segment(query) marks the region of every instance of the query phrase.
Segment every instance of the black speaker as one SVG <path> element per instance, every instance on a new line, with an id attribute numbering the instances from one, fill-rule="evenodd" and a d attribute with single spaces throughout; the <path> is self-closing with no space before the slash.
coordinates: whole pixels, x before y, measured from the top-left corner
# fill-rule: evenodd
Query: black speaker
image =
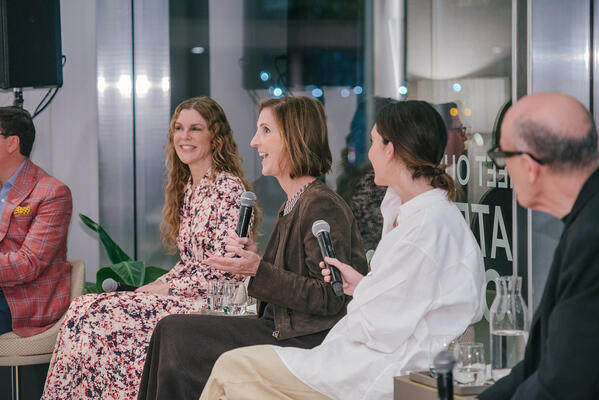
<path id="1" fill-rule="evenodd" d="M 11 88 L 40 87 L 61 87 L 63 82 L 62 71 L 61 28 L 60 23 L 60 0 L 0 0 L 0 88 L 5 89 Z"/>

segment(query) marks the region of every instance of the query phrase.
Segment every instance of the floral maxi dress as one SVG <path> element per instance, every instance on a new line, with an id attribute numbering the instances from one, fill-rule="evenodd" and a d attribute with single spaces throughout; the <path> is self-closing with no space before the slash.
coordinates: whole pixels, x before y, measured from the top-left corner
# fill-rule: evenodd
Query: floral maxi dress
<path id="1" fill-rule="evenodd" d="M 177 238 L 181 261 L 158 280 L 169 285 L 172 295 L 166 296 L 133 292 L 119 292 L 85 295 L 73 300 L 63 321 L 51 361 L 42 398 L 46 400 L 65 399 L 135 399 L 137 395 L 149 342 L 154 328 L 160 319 L 169 314 L 195 312 L 204 307 L 207 281 L 215 279 L 243 280 L 243 276 L 232 276 L 201 264 L 202 260 L 212 253 L 224 254 L 224 242 L 227 229 L 234 229 L 238 218 L 240 197 L 244 190 L 240 179 L 230 174 L 222 172 L 211 178 L 210 171 L 194 189 L 189 181 L 186 187 L 181 211 L 179 234 Z"/>

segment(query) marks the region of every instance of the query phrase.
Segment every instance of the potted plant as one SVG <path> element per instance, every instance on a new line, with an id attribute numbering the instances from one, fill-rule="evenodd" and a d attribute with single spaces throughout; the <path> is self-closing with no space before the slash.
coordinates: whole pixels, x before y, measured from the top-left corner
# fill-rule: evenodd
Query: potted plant
<path id="1" fill-rule="evenodd" d="M 104 266 L 97 271 L 95 284 L 94 282 L 85 282 L 85 293 L 101 293 L 105 291 L 102 288 L 102 284 L 106 279 L 110 278 L 121 284 L 135 288 L 139 287 L 152 282 L 162 275 L 169 272 L 165 269 L 153 266 L 145 266 L 144 261 L 135 261 L 120 248 L 99 224 L 83 214 L 79 214 L 81 221 L 92 230 L 98 233 L 99 238 L 103 245 L 108 257 L 113 264 L 108 266 Z"/>

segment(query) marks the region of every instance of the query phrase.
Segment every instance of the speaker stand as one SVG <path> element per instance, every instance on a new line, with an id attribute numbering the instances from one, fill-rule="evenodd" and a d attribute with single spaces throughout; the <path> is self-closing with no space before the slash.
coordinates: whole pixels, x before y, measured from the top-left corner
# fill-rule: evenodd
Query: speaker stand
<path id="1" fill-rule="evenodd" d="M 14 98 L 13 105 L 14 107 L 23 108 L 23 104 L 24 102 L 23 97 L 23 93 L 22 88 L 15 88 L 13 89 L 14 93 Z"/>

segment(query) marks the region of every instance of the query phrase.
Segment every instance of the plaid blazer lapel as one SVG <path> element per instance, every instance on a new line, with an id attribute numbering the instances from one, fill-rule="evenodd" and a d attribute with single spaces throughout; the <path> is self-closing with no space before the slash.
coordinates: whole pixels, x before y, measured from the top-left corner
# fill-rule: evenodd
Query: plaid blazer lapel
<path id="1" fill-rule="evenodd" d="M 7 233 L 11 216 L 15 209 L 31 192 L 35 186 L 36 180 L 37 180 L 38 170 L 32 162 L 28 159 L 27 159 L 13 186 L 10 191 L 0 219 L 0 242 L 3 240 Z"/>

